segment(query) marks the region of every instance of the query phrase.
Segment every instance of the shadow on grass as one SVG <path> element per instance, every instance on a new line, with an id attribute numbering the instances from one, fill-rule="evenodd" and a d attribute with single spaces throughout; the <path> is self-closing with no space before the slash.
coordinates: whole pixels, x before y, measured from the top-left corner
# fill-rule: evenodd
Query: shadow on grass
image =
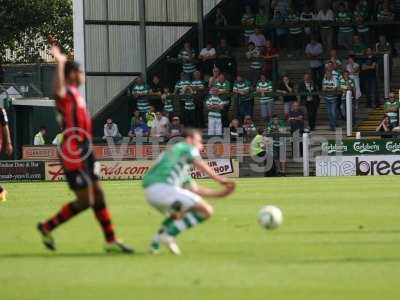
<path id="1" fill-rule="evenodd" d="M 48 259 L 67 258 L 75 259 L 84 258 L 93 258 L 112 259 L 118 257 L 118 258 L 123 257 L 129 258 L 140 257 L 151 256 L 147 253 L 143 252 L 135 252 L 135 254 L 127 254 L 92 252 L 93 253 L 87 252 L 88 253 L 68 252 L 63 253 L 61 252 L 45 252 L 43 253 L 8 253 L 0 254 L 0 262 L 2 258 L 3 259 L 36 258 L 50 258 Z"/>

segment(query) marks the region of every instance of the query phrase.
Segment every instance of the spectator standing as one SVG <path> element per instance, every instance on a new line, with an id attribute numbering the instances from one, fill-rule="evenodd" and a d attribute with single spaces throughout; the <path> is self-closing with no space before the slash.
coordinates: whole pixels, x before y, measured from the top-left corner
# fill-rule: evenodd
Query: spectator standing
<path id="1" fill-rule="evenodd" d="M 211 75 L 213 70 L 216 58 L 217 58 L 216 51 L 211 42 L 207 42 L 207 43 L 206 47 L 201 50 L 199 56 L 200 63 L 201 69 L 203 72 L 203 74 Z"/>
<path id="2" fill-rule="evenodd" d="M 256 28 L 254 34 L 250 35 L 249 39 L 249 43 L 253 43 L 254 45 L 259 51 L 261 53 L 264 49 L 266 45 L 266 39 L 262 32 L 259 28 Z"/>
<path id="3" fill-rule="evenodd" d="M 218 136 L 222 135 L 222 123 L 221 119 L 222 117 L 221 112 L 223 109 L 223 103 L 222 99 L 218 96 L 218 91 L 214 88 L 213 87 L 210 91 L 210 95 L 207 100 L 206 103 L 209 112 L 208 113 L 208 135 L 211 136 Z"/>
<path id="4" fill-rule="evenodd" d="M 286 161 L 280 157 L 281 149 L 284 145 L 280 138 L 280 134 L 286 134 L 286 125 L 284 121 L 280 119 L 278 115 L 274 115 L 271 120 L 267 126 L 267 132 L 269 135 L 273 135 L 273 157 L 275 173 L 278 175 L 285 175 L 286 171 Z"/>
<path id="5" fill-rule="evenodd" d="M 287 75 L 284 75 L 277 89 L 277 92 L 284 94 L 291 94 L 295 92 L 294 88 L 294 84 Z M 284 105 L 284 109 L 285 117 L 287 117 L 292 105 L 296 100 L 296 96 L 294 95 L 285 95 L 281 98 L 283 98 Z"/>
<path id="6" fill-rule="evenodd" d="M 111 118 L 108 118 L 104 126 L 104 133 L 103 140 L 106 140 L 107 142 L 111 141 L 115 143 L 118 143 L 122 138 L 122 136 L 119 131 L 118 126 L 115 122 L 114 124 Z"/>
<path id="7" fill-rule="evenodd" d="M 260 77 L 260 79 L 257 83 L 256 88 L 256 92 L 260 103 L 261 117 L 265 123 L 269 122 L 272 116 L 274 98 L 267 94 L 274 92 L 273 88 L 273 84 L 271 80 L 267 80 L 266 76 L 262 74 Z"/>
<path id="8" fill-rule="evenodd" d="M 231 85 L 229 81 L 225 78 L 224 74 L 220 74 L 219 78 L 214 86 L 216 89 L 219 97 L 222 101 L 223 103 L 223 110 L 221 111 L 222 117 L 222 124 L 224 128 L 229 126 L 229 112 L 231 101 Z"/>
<path id="9" fill-rule="evenodd" d="M 338 45 L 343 47 L 344 49 L 349 50 L 351 49 L 352 45 L 352 38 L 354 31 L 353 27 L 351 26 L 339 26 L 338 29 L 338 33 L 337 37 Z M 345 4 L 341 1 L 338 8 L 338 12 L 336 18 L 336 22 L 340 23 L 344 23 L 344 24 L 353 22 L 352 21 L 352 16 L 346 8 Z"/>
<path id="10" fill-rule="evenodd" d="M 260 28 L 264 28 L 268 21 L 265 10 L 263 6 L 260 6 L 257 13 L 255 17 L 255 25 Z"/>
<path id="11" fill-rule="evenodd" d="M 178 57 L 182 64 L 182 72 L 183 72 L 188 75 L 188 79 L 191 79 L 192 75 L 196 70 L 196 64 L 195 62 L 196 54 L 194 50 L 189 42 L 185 42 L 184 44 L 184 48 L 179 52 Z"/>
<path id="12" fill-rule="evenodd" d="M 271 3 L 271 8 L 275 11 L 273 12 L 279 11 L 281 15 L 282 15 L 285 19 L 288 14 L 289 10 L 289 0 L 272 0 Z"/>
<path id="13" fill-rule="evenodd" d="M 356 5 L 354 12 L 354 20 L 356 21 L 357 25 L 356 29 L 357 33 L 360 37 L 363 43 L 368 45 L 370 41 L 370 28 L 364 23 L 368 21 L 368 7 L 364 5 L 366 4 L 365 1 L 359 1 Z"/>
<path id="14" fill-rule="evenodd" d="M 298 88 L 298 92 L 300 95 L 301 102 L 305 104 L 307 111 L 308 122 L 310 131 L 314 131 L 315 129 L 317 117 L 318 108 L 320 103 L 320 99 L 319 96 L 314 94 L 314 93 L 318 92 L 318 88 L 316 84 L 312 80 L 311 74 L 307 73 L 304 76 L 303 81 L 299 84 Z"/>
<path id="15" fill-rule="evenodd" d="M 350 78 L 349 73 L 348 71 L 344 71 L 339 81 L 339 86 L 341 93 L 341 97 L 340 114 L 345 121 L 346 117 L 346 108 L 347 110 L 346 104 L 347 92 L 351 90 L 352 98 L 352 112 L 353 116 L 352 120 L 354 125 L 356 122 L 356 115 L 358 106 L 358 102 L 354 101 L 355 89 L 355 85 L 354 80 Z"/>
<path id="16" fill-rule="evenodd" d="M 328 51 L 333 48 L 333 29 L 331 25 L 324 23 L 326 24 L 320 25 L 320 32 L 322 43 L 324 47 L 325 50 Z M 323 22 L 333 22 L 334 20 L 334 15 L 333 11 L 326 6 L 326 7 L 320 10 L 319 11 L 316 17 L 316 20 Z"/>
<path id="17" fill-rule="evenodd" d="M 303 28 L 302 26 L 298 24 L 300 20 L 300 18 L 297 12 L 292 8 L 289 13 L 288 17 L 287 18 L 287 22 L 291 23 L 291 25 L 295 27 L 289 27 L 289 40 L 290 50 L 294 55 L 296 57 L 300 57 L 301 49 L 304 47 L 303 42 L 304 38 L 303 33 Z M 294 26 L 297 25 L 299 26 Z"/>
<path id="18" fill-rule="evenodd" d="M 300 15 L 300 21 L 305 22 L 309 22 L 313 21 L 316 17 L 313 12 L 309 5 L 305 5 L 304 9 Z M 305 36 L 309 38 L 305 40 L 308 40 L 312 36 L 313 32 L 312 28 L 307 26 L 305 27 L 304 28 L 304 29 Z"/>
<path id="19" fill-rule="evenodd" d="M 174 98 L 172 94 L 170 92 L 169 87 L 168 89 L 167 87 L 163 89 L 163 93 L 161 97 L 161 98 L 163 105 L 163 110 L 165 114 L 168 118 L 171 118 L 174 114 L 175 109 L 174 108 L 173 102 Z"/>
<path id="20" fill-rule="evenodd" d="M 146 114 L 146 118 L 147 124 L 150 129 L 153 127 L 155 118 L 156 118 L 156 110 L 154 106 L 150 106 L 149 110 Z"/>
<path id="21" fill-rule="evenodd" d="M 329 121 L 330 130 L 333 131 L 336 129 L 336 111 L 337 103 L 336 105 L 337 97 L 337 91 L 339 87 L 339 84 L 336 78 L 333 76 L 331 71 L 327 71 L 325 74 L 322 84 L 322 90 L 324 93 L 324 98 L 326 105 Z"/>
<path id="22" fill-rule="evenodd" d="M 220 8 L 217 8 L 216 12 L 215 17 L 214 25 L 220 27 L 222 27 L 228 25 L 227 19 Z"/>
<path id="23" fill-rule="evenodd" d="M 356 101 L 361 97 L 360 80 L 359 74 L 360 72 L 360 66 L 359 64 L 355 62 L 355 58 L 354 55 L 350 55 L 349 57 L 348 55 L 347 63 L 344 69 L 348 72 L 349 72 L 349 77 L 354 81 L 355 87 L 355 93 L 354 98 L 355 96 Z"/>
<path id="24" fill-rule="evenodd" d="M 267 40 L 266 42 L 266 46 L 264 52 L 261 56 L 265 59 L 262 73 L 263 73 L 269 78 L 273 81 L 277 80 L 278 78 L 278 67 L 277 60 L 280 56 L 278 51 L 277 49 L 273 47 L 271 40 Z"/>
<path id="25" fill-rule="evenodd" d="M 380 107 L 380 103 L 378 95 L 377 84 L 377 61 L 374 56 L 371 48 L 367 48 L 365 57 L 362 61 L 361 68 L 361 82 L 362 80 L 361 86 L 364 87 L 367 99 L 368 107 L 372 107 L 373 103 L 375 103 L 375 107 Z"/>
<path id="26" fill-rule="evenodd" d="M 283 27 L 276 27 L 275 30 L 275 44 L 278 45 L 278 48 L 283 49 L 285 49 L 287 45 L 288 29 Z M 283 16 L 279 10 L 275 10 L 274 13 L 274 15 L 272 21 L 276 22 L 277 23 L 282 23 L 285 21 L 285 17 Z"/>
<path id="27" fill-rule="evenodd" d="M 304 113 L 300 107 L 298 102 L 294 102 L 288 116 L 288 120 L 292 134 L 297 131 L 298 131 L 301 136 L 304 133 L 305 115 Z"/>
<path id="28" fill-rule="evenodd" d="M 245 6 L 245 12 L 243 16 L 242 15 L 241 23 L 244 28 L 244 43 L 247 44 L 249 40 L 249 38 L 254 32 L 255 18 L 253 14 L 252 10 L 250 6 Z"/>
<path id="29" fill-rule="evenodd" d="M 255 47 L 254 43 L 250 42 L 248 45 L 248 50 L 246 54 L 247 59 L 251 62 L 249 66 L 249 78 L 253 86 L 256 82 L 257 81 L 261 73 L 263 67 L 262 58 L 260 50 L 256 47 Z"/>
<path id="30" fill-rule="evenodd" d="M 182 98 L 184 102 L 184 125 L 187 127 L 197 127 L 198 125 L 197 119 L 196 108 L 194 101 L 194 91 L 191 85 L 190 84 L 185 87 L 182 97 Z"/>
<path id="31" fill-rule="evenodd" d="M 38 132 L 35 134 L 33 144 L 36 146 L 41 146 L 46 144 L 46 140 L 47 128 L 45 126 L 41 126 Z"/>
<path id="32" fill-rule="evenodd" d="M 342 63 L 340 59 L 338 58 L 337 54 L 337 50 L 335 49 L 331 49 L 329 52 L 329 58 L 327 62 L 327 64 L 330 63 L 332 64 L 333 69 L 340 73 L 340 71 L 342 68 Z"/>
<path id="33" fill-rule="evenodd" d="M 169 136 L 168 134 L 169 139 L 176 137 L 182 136 L 183 134 L 184 128 L 182 124 L 181 125 L 180 120 L 178 116 L 174 116 L 172 119 L 172 122 L 170 126 L 169 127 Z"/>
<path id="34" fill-rule="evenodd" d="M 136 108 L 145 121 L 146 118 L 146 114 L 149 110 L 150 107 L 148 99 L 149 91 L 149 87 L 145 82 L 142 75 L 141 77 L 141 75 L 136 78 L 135 84 L 133 86 L 131 91 L 133 96 L 136 101 Z"/>
<path id="35" fill-rule="evenodd" d="M 384 3 L 383 8 L 378 11 L 377 16 L 377 21 L 384 22 L 389 22 L 394 20 L 394 16 L 392 12 L 391 13 L 390 5 L 386 3 Z"/>
<path id="36" fill-rule="evenodd" d="M 187 87 L 191 86 L 191 82 L 187 73 L 182 72 L 181 75 L 180 80 L 175 84 L 174 93 L 178 98 L 179 96 L 179 110 L 180 118 L 185 121 L 185 99 L 184 95 Z"/>
<path id="37" fill-rule="evenodd" d="M 229 128 L 230 132 L 230 138 L 231 142 L 236 142 L 241 137 L 243 137 L 243 131 L 241 127 L 240 129 L 240 123 L 238 119 L 233 119 L 230 124 Z"/>
<path id="38" fill-rule="evenodd" d="M 355 35 L 353 36 L 352 49 L 351 53 L 360 59 L 364 54 L 367 47 L 366 46 L 362 41 L 359 35 Z"/>
<path id="39" fill-rule="evenodd" d="M 390 93 L 389 98 L 385 103 L 384 105 L 384 109 L 385 115 L 388 119 L 389 124 L 391 128 L 395 128 L 395 127 L 399 126 L 399 114 L 400 104 L 399 100 L 396 99 L 396 97 L 395 93 Z"/>
<path id="40" fill-rule="evenodd" d="M 216 62 L 217 68 L 218 68 L 224 72 L 228 73 L 230 76 L 234 76 L 236 71 L 236 63 L 235 59 L 232 54 L 232 50 L 230 46 L 228 45 L 227 41 L 224 37 L 223 39 L 221 39 L 219 44 L 216 50 L 217 54 L 217 58 Z"/>
<path id="41" fill-rule="evenodd" d="M 251 103 L 250 95 L 251 91 L 251 86 L 250 82 L 246 80 L 240 75 L 237 75 L 235 83 L 234 81 L 233 89 L 233 93 L 236 97 L 236 101 L 238 109 L 238 114 L 237 112 L 238 118 L 239 120 L 243 120 L 246 115 L 251 115 L 252 110 Z"/>
<path id="42" fill-rule="evenodd" d="M 151 104 L 155 106 L 157 109 L 161 109 L 162 105 L 161 96 L 163 92 L 163 88 L 159 75 L 154 75 L 152 78 L 150 85 L 150 90 L 149 94 L 152 98 Z"/>
<path id="43" fill-rule="evenodd" d="M 323 48 L 321 44 L 317 42 L 316 38 L 312 37 L 310 42 L 306 47 L 305 51 L 306 57 L 310 59 L 310 64 L 311 72 L 313 79 L 314 83 L 315 83 L 319 86 L 321 86 L 323 67 L 322 60 L 321 60 L 323 52 Z"/>
<path id="44" fill-rule="evenodd" d="M 196 71 L 194 74 L 194 78 L 192 82 L 191 81 L 191 86 L 194 94 L 193 94 L 195 106 L 195 110 L 197 125 L 202 128 L 204 127 L 204 101 L 206 94 L 206 90 L 207 86 L 205 81 L 203 80 L 200 72 Z"/>
<path id="45" fill-rule="evenodd" d="M 208 83 L 208 87 L 210 87 L 210 88 L 214 86 L 218 79 L 220 74 L 221 74 L 221 72 L 219 68 L 215 67 L 213 70 L 213 75 L 209 78 Z"/>
<path id="46" fill-rule="evenodd" d="M 386 36 L 384 35 L 380 35 L 378 41 L 375 45 L 375 50 L 376 54 L 380 56 L 378 62 L 378 71 L 380 78 L 384 78 L 384 56 L 385 54 L 389 54 L 389 59 L 390 77 L 392 74 L 393 61 L 392 56 L 392 47 L 390 43 L 386 40 Z"/>

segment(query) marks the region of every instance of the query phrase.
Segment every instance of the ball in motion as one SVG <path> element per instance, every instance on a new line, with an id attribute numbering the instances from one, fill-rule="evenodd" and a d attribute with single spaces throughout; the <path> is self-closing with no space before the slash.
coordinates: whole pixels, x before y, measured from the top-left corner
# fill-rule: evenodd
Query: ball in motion
<path id="1" fill-rule="evenodd" d="M 275 229 L 281 225 L 283 221 L 283 217 L 282 212 L 278 207 L 274 206 L 264 206 L 260 211 L 258 215 L 258 221 L 261 226 L 266 229 Z"/>

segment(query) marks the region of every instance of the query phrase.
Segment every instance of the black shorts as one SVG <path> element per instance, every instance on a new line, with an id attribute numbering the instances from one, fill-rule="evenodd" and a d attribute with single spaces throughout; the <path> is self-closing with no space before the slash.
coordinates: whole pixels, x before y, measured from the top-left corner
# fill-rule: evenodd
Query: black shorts
<path id="1" fill-rule="evenodd" d="M 84 189 L 88 187 L 99 180 L 99 177 L 95 170 L 96 161 L 93 155 L 94 154 L 90 154 L 83 163 L 83 167 L 79 170 L 75 171 L 71 171 L 65 170 L 66 179 L 71 190 L 76 191 L 74 190 L 79 190 Z"/>

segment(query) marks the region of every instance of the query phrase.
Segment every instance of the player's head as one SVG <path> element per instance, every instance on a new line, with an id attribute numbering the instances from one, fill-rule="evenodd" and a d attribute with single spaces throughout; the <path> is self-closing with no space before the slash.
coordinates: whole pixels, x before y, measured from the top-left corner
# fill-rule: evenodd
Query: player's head
<path id="1" fill-rule="evenodd" d="M 84 83 L 85 81 L 85 76 L 80 64 L 74 61 L 66 61 L 64 69 L 64 73 L 65 79 L 68 84 L 72 84 L 78 86 Z"/>
<path id="2" fill-rule="evenodd" d="M 204 146 L 203 144 L 202 135 L 200 131 L 196 129 L 193 129 L 189 128 L 184 130 L 183 137 L 184 137 L 186 142 L 189 144 L 193 145 L 196 148 L 201 151 L 202 150 Z"/>

